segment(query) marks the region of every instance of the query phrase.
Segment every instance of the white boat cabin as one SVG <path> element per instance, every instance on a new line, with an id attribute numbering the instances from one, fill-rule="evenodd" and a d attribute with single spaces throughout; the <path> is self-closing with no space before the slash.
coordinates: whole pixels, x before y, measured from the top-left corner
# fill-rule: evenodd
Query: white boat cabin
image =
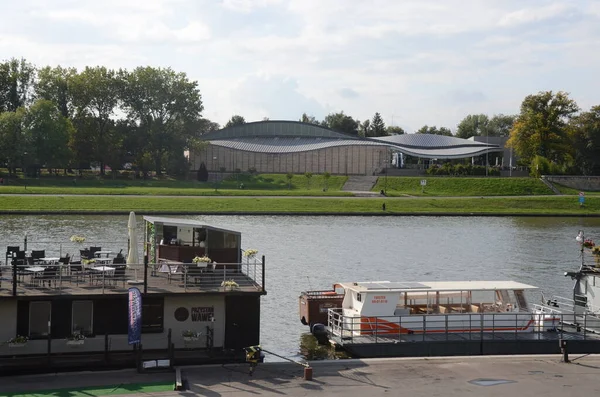
<path id="1" fill-rule="evenodd" d="M 431 282 L 401 282 L 378 281 L 370 282 L 337 283 L 334 287 L 337 291 L 344 289 L 344 297 L 342 305 L 343 316 L 362 317 L 400 316 L 431 314 L 530 312 L 524 292 L 526 290 L 538 289 L 537 287 L 513 281 L 453 281 Z"/>

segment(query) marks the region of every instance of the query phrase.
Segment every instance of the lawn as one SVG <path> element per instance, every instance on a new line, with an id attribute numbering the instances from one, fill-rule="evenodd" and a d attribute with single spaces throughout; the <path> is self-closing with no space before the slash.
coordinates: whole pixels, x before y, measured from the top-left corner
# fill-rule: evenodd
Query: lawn
<path id="1" fill-rule="evenodd" d="M 388 196 L 484 196 L 509 196 L 532 195 L 551 195 L 555 194 L 542 182 L 534 178 L 496 178 L 448 177 L 384 177 L 380 176 L 372 191 L 379 191 L 385 189 Z M 426 186 L 421 186 L 421 180 L 426 180 Z"/>
<path id="2" fill-rule="evenodd" d="M 112 396 L 143 393 L 156 393 L 173 391 L 174 387 L 173 383 L 165 382 L 159 382 L 157 383 L 134 384 L 120 385 L 115 385 L 80 388 L 70 388 L 49 390 L 11 393 L 4 393 L 0 392 L 0 397 L 89 397 Z"/>
<path id="3" fill-rule="evenodd" d="M 146 214 L 201 214 L 222 213 L 231 214 L 242 213 L 271 214 L 310 213 L 339 214 L 383 214 L 382 206 L 386 204 L 385 214 L 521 214 L 544 215 L 596 215 L 600 213 L 600 196 L 589 197 L 584 208 L 580 208 L 576 197 L 547 196 L 508 198 L 479 197 L 451 198 L 279 198 L 256 197 L 236 198 L 217 198 L 205 197 L 201 198 L 179 197 L 162 198 L 156 197 L 74 196 L 0 196 L 0 207 L 4 213 L 25 213 L 29 212 L 50 213 L 126 213 L 134 211 Z"/>

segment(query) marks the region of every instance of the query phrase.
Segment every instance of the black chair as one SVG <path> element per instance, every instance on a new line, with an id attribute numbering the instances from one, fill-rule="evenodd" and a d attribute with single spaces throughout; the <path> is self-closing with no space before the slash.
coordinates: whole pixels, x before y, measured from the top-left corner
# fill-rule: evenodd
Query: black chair
<path id="1" fill-rule="evenodd" d="M 45 268 L 41 277 L 42 284 L 46 285 L 45 284 L 45 281 L 48 281 L 48 287 L 51 287 L 53 281 L 56 288 L 56 283 L 58 279 L 60 269 L 56 266 L 49 266 Z"/>
<path id="2" fill-rule="evenodd" d="M 101 247 L 99 247 L 91 246 L 89 250 L 91 255 L 90 258 L 92 258 L 96 256 L 95 253 L 102 250 Z"/>
<path id="3" fill-rule="evenodd" d="M 71 259 L 69 254 L 66 254 L 66 256 L 62 257 L 59 259 L 59 263 L 63 264 L 64 265 L 68 265 L 70 263 L 70 259 Z"/>
<path id="4" fill-rule="evenodd" d="M 15 264 L 18 266 L 22 266 L 26 264 L 26 252 L 24 251 L 17 251 L 15 256 L 13 258 L 13 264 Z"/>
<path id="5" fill-rule="evenodd" d="M 45 257 L 45 250 L 32 250 L 31 255 L 35 262 L 36 261 L 40 259 Z"/>
<path id="6" fill-rule="evenodd" d="M 10 263 L 9 262 L 9 258 L 12 258 L 16 256 L 16 253 L 20 251 L 20 246 L 7 246 L 5 261 L 6 264 Z"/>
<path id="7" fill-rule="evenodd" d="M 113 277 L 116 285 L 118 281 L 122 281 L 123 282 L 123 286 L 125 286 L 126 278 L 126 266 L 125 266 L 120 265 L 115 267 L 115 271 Z"/>
<path id="8" fill-rule="evenodd" d="M 82 249 L 84 250 L 80 250 L 80 256 L 81 260 L 87 259 L 91 259 L 92 257 L 92 256 L 89 249 Z"/>
<path id="9" fill-rule="evenodd" d="M 126 259 L 122 256 L 117 256 L 113 259 L 112 263 L 115 264 L 124 264 L 126 263 Z"/>

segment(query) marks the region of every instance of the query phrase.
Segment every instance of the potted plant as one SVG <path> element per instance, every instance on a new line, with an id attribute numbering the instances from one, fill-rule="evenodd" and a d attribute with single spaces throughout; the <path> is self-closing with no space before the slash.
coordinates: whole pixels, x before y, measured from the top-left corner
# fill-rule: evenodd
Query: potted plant
<path id="1" fill-rule="evenodd" d="M 76 235 L 72 235 L 70 238 L 70 241 L 75 243 L 82 244 L 86 239 L 85 237 Z"/>
<path id="2" fill-rule="evenodd" d="M 198 332 L 193 330 L 185 330 L 183 331 L 182 332 L 182 336 L 185 342 L 188 342 L 197 341 L 201 333 Z"/>
<path id="3" fill-rule="evenodd" d="M 17 335 L 7 341 L 9 347 L 14 348 L 19 347 L 23 347 L 27 344 L 28 340 L 28 337 L 24 336 Z"/>
<path id="4" fill-rule="evenodd" d="M 83 345 L 85 340 L 85 335 L 79 332 L 74 332 L 66 339 L 67 341 L 67 345 L 76 346 Z"/>
<path id="5" fill-rule="evenodd" d="M 599 256 L 600 256 L 600 246 L 594 246 L 592 249 L 592 254 Z"/>
<path id="6" fill-rule="evenodd" d="M 195 256 L 192 261 L 198 266 L 203 266 L 200 264 L 207 264 L 211 262 L 211 260 L 209 257 L 205 256 L 199 257 L 201 256 Z"/>
<path id="7" fill-rule="evenodd" d="M 254 249 L 246 249 L 248 250 L 244 250 L 243 255 L 245 257 L 249 260 L 255 257 L 258 252 L 258 250 Z"/>
<path id="8" fill-rule="evenodd" d="M 595 245 L 594 241 L 591 239 L 585 239 L 583 243 L 582 243 L 585 248 L 593 248 Z"/>
<path id="9" fill-rule="evenodd" d="M 231 279 L 232 280 L 224 280 L 221 284 L 222 287 L 226 290 L 233 290 L 238 288 L 239 286 L 237 282 Z"/>

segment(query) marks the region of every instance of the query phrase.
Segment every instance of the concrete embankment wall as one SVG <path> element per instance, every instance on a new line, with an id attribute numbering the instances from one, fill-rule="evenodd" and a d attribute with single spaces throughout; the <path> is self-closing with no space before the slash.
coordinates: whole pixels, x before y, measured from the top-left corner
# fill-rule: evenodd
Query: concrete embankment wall
<path id="1" fill-rule="evenodd" d="M 558 184 L 572 188 L 585 191 L 600 191 L 600 176 L 542 176 L 547 180 L 552 183 Z"/>

